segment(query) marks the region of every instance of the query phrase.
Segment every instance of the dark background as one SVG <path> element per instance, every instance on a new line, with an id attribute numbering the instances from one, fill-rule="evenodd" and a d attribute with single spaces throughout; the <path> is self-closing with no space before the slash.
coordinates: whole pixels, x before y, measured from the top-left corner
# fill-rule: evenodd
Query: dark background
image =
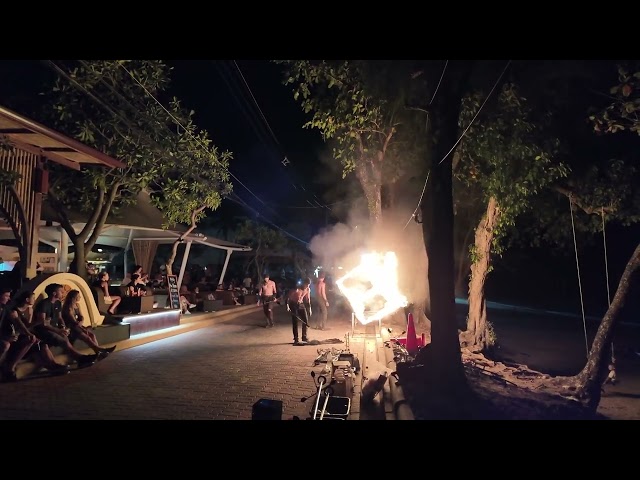
<path id="1" fill-rule="evenodd" d="M 329 209 L 318 206 L 332 201 L 323 197 L 329 187 L 319 180 L 327 150 L 318 132 L 301 128 L 308 119 L 294 101 L 290 88 L 283 86 L 279 67 L 266 60 L 174 60 L 167 63 L 173 67 L 170 94 L 177 96 L 185 107 L 195 110 L 195 124 L 206 130 L 218 148 L 232 150 L 234 158 L 229 169 L 243 185 L 234 179 L 234 201 L 227 201 L 215 215 L 230 211 L 234 214 L 251 216 L 286 229 L 290 223 L 305 222 L 312 232 L 338 220 Z M 487 283 L 488 300 L 520 303 L 552 309 L 559 309 L 581 316 L 581 304 L 574 248 L 562 251 L 518 246 L 507 250 L 503 257 L 496 258 Z M 26 115 L 38 105 L 38 96 L 43 84 L 52 78 L 52 71 L 38 61 L 0 61 L 0 104 L 13 108 Z M 607 296 L 602 239 L 593 238 L 591 242 L 578 244 L 581 286 L 586 315 L 600 316 L 607 308 Z M 621 274 L 640 238 L 640 226 L 624 228 L 614 225 L 607 228 L 607 247 L 611 296 L 615 291 Z M 640 287 L 636 281 L 632 286 L 623 314 L 624 321 L 640 322 Z M 615 80 L 615 71 L 610 71 L 610 61 L 602 64 L 602 84 L 609 85 Z M 571 128 L 584 129 L 584 120 L 577 117 Z M 306 235 L 300 241 L 309 241 L 312 236 Z M 290 161 L 286 167 L 282 162 L 286 157 Z"/>

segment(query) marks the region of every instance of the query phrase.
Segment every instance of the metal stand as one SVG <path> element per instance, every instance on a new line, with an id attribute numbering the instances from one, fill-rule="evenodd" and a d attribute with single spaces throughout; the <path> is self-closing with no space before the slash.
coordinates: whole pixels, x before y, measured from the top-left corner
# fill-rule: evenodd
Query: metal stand
<path id="1" fill-rule="evenodd" d="M 353 312 L 352 311 L 351 320 L 351 337 L 353 338 L 357 337 L 368 338 L 380 338 L 381 326 L 381 318 L 377 322 L 377 329 L 375 323 L 371 323 L 363 325 L 362 324 L 363 330 L 356 332 L 356 325 L 357 321 Z"/>

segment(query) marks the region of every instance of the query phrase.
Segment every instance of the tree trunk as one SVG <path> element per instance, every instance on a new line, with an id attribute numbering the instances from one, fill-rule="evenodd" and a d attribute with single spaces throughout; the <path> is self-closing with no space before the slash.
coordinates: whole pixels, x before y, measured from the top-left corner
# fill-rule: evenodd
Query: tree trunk
<path id="1" fill-rule="evenodd" d="M 577 388 L 576 397 L 594 412 L 597 410 L 601 397 L 601 388 L 608 375 L 608 368 L 611 352 L 611 344 L 620 312 L 624 304 L 632 278 L 640 266 L 640 243 L 627 264 L 621 278 L 613 300 L 598 329 L 590 350 L 586 365 L 576 378 Z"/>
<path id="2" fill-rule="evenodd" d="M 369 215 L 372 224 L 378 224 L 382 218 L 382 191 L 381 161 L 383 157 L 379 158 L 380 162 L 376 163 L 361 151 L 361 157 L 359 161 L 356 165 L 355 172 L 357 178 L 362 188 L 366 198 Z"/>
<path id="3" fill-rule="evenodd" d="M 438 133 L 437 141 L 431 144 L 432 155 L 428 157 L 434 159 L 430 175 L 431 183 L 421 207 L 423 218 L 423 235 L 428 261 L 427 275 L 429 288 L 431 315 L 431 342 L 432 360 L 429 372 L 433 385 L 443 392 L 455 394 L 465 391 L 467 386 L 465 374 L 462 364 L 455 307 L 453 238 L 454 222 L 452 186 L 452 158 L 447 158 L 458 139 L 458 120 L 462 97 L 471 69 L 470 63 L 451 61 L 449 82 L 443 83 L 434 103 L 432 119 L 433 131 Z"/>
<path id="4" fill-rule="evenodd" d="M 381 185 L 370 185 L 366 187 L 362 186 L 365 190 L 365 196 L 367 200 L 369 215 L 372 224 L 376 224 L 380 222 L 382 218 L 382 202 Z"/>
<path id="5" fill-rule="evenodd" d="M 487 320 L 485 289 L 486 278 L 490 270 L 491 260 L 491 247 L 494 236 L 494 230 L 499 220 L 500 214 L 500 208 L 495 198 L 491 197 L 488 203 L 486 212 L 476 229 L 475 236 L 475 257 L 471 269 L 471 278 L 469 284 L 469 295 L 468 299 L 469 309 L 467 320 L 467 331 L 464 337 L 469 343 L 468 347 L 473 351 L 483 351 L 494 345 L 495 339 Z"/>
<path id="6" fill-rule="evenodd" d="M 471 266 L 471 263 L 469 259 L 468 242 L 470 236 L 473 229 L 469 228 L 461 245 L 457 265 L 458 266 L 455 283 L 455 295 L 461 297 L 467 294 L 465 286 L 468 284 L 468 273 Z"/>
<path id="7" fill-rule="evenodd" d="M 85 246 L 83 242 L 79 242 L 75 244 L 75 252 L 71 263 L 69 267 L 69 271 L 85 279 L 87 278 L 86 261 L 86 255 Z"/>
<path id="8" fill-rule="evenodd" d="M 261 268 L 260 262 L 258 260 L 258 253 L 256 250 L 256 254 L 254 257 L 254 263 L 259 282 L 262 282 L 264 277 L 264 272 Z"/>
<path id="9" fill-rule="evenodd" d="M 102 188 L 98 188 L 95 203 L 91 214 L 85 225 L 80 233 L 76 233 L 63 205 L 50 188 L 48 194 L 49 198 L 53 205 L 59 219 L 61 225 L 64 229 L 69 237 L 75 248 L 74 257 L 69 268 L 70 272 L 78 275 L 87 280 L 86 263 L 86 254 L 91 251 L 101 233 L 118 192 L 119 187 L 119 183 L 114 183 L 107 192 Z M 61 254 L 66 254 L 66 252 L 61 252 Z"/>
<path id="10" fill-rule="evenodd" d="M 167 260 L 165 266 L 167 275 L 172 275 L 172 266 L 174 262 L 177 255 L 178 247 L 180 243 L 184 242 L 184 238 L 188 236 L 195 229 L 197 225 L 197 217 L 207 206 L 201 206 L 193 211 L 191 214 L 191 223 L 188 229 L 177 239 L 173 243 L 170 257 Z"/>

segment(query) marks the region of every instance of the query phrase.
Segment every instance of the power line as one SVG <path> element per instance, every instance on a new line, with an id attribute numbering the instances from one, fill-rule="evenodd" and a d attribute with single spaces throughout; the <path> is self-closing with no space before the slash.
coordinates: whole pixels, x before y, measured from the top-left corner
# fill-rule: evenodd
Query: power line
<path id="1" fill-rule="evenodd" d="M 443 78 L 448 64 L 448 60 L 446 60 L 444 67 L 437 85 L 433 95 L 429 103 L 430 106 L 433 102 L 435 98 Z"/>
<path id="2" fill-rule="evenodd" d="M 469 129 L 476 119 L 486 103 L 499 83 L 502 77 L 511 63 L 511 60 L 509 60 L 502 71 L 482 104 L 468 125 L 454 144 L 449 151 L 445 154 L 443 158 L 438 164 L 439 166 L 447 158 L 466 134 Z M 404 230 L 408 225 L 415 214 L 420 207 L 426 188 L 429 177 L 430 171 L 429 171 L 423 187 L 423 189 L 415 209 L 411 216 L 405 225 Z"/>
<path id="3" fill-rule="evenodd" d="M 173 114 L 164 107 L 132 74 L 121 64 L 119 65 L 144 89 L 146 93 L 158 103 L 168 115 L 192 137 L 198 143 L 205 148 L 201 141 L 195 137 L 177 120 Z M 295 236 L 268 219 L 263 214 L 262 218 L 264 218 L 267 223 L 281 231 L 292 238 L 307 245 L 309 244 Z M 218 162 L 221 167 L 223 168 L 250 193 L 263 204 L 269 208 L 267 204 L 258 197 L 222 164 Z M 258 211 L 249 206 L 243 199 L 242 201 L 245 206 L 252 209 L 252 210 L 260 215 Z M 239 199 L 241 199 L 238 194 L 234 195 Z M 233 200 L 230 195 L 228 198 Z"/>
<path id="4" fill-rule="evenodd" d="M 144 130 L 139 129 L 126 118 L 120 110 L 110 105 L 102 99 L 98 95 L 88 91 L 86 88 L 73 78 L 69 76 L 66 72 L 52 61 L 48 61 L 54 70 L 69 81 L 76 87 L 114 116 L 125 123 L 131 128 L 138 131 L 142 135 L 153 143 L 159 146 L 156 141 L 148 136 Z M 257 210 L 249 205 L 235 193 L 231 193 L 241 201 L 241 203 L 230 197 L 226 198 L 244 206 L 263 218 L 267 223 L 281 231 L 290 237 L 308 246 L 308 243 L 292 234 L 287 231 L 268 219 Z M 127 68 L 120 64 L 120 65 L 136 82 L 145 92 L 149 96 L 172 118 L 175 123 L 181 127 L 197 142 L 202 146 L 206 148 L 199 139 L 195 138 L 162 104 L 159 100 L 152 95 L 132 74 Z M 100 78 L 100 82 L 109 88 L 112 92 L 123 100 L 130 107 L 137 112 L 139 109 L 134 105 L 112 85 Z M 217 163 L 225 170 L 246 189 L 266 206 L 270 208 L 268 204 L 263 201 L 258 197 L 222 164 L 219 162 Z M 166 124 L 165 127 L 171 135 L 177 136 L 177 133 L 172 131 Z M 88 66 L 85 62 L 79 61 L 86 67 Z M 275 210 L 276 216 L 280 215 Z"/>
<path id="5" fill-rule="evenodd" d="M 208 147 L 202 143 L 199 139 L 192 135 L 168 109 L 140 82 L 132 74 L 121 62 L 119 66 L 125 70 L 131 77 L 146 93 L 148 95 L 155 100 L 162 109 L 171 117 L 174 122 L 185 130 L 193 140 L 200 144 L 202 148 L 208 149 Z M 268 207 L 267 204 L 250 189 L 224 165 L 216 159 L 216 161 L 220 167 L 227 171 L 227 173 L 243 187 L 262 204 Z"/>
<path id="6" fill-rule="evenodd" d="M 260 127 L 260 123 L 253 118 L 250 105 L 249 105 L 240 89 L 231 82 L 235 82 L 234 76 L 230 68 L 225 63 L 215 62 L 214 63 L 219 72 L 222 79 L 229 90 L 234 100 L 237 104 L 256 136 L 257 140 L 263 143 L 265 147 L 270 148 L 270 147 L 265 140 L 264 135 L 265 135 Z"/>
<path id="7" fill-rule="evenodd" d="M 254 102 L 261 116 L 273 138 L 276 144 L 280 147 L 280 144 L 277 138 L 260 107 L 255 97 L 244 76 L 240 68 L 234 59 L 233 62 L 241 77 Z"/>
<path id="8" fill-rule="evenodd" d="M 233 60 L 235 67 L 241 78 L 245 88 L 237 87 L 240 92 L 239 94 L 242 98 L 243 102 L 240 101 L 234 90 L 234 86 L 230 84 L 225 76 L 223 71 L 216 62 L 225 83 L 230 90 L 237 103 L 239 103 L 243 113 L 248 120 L 258 138 L 267 148 L 271 148 L 262 136 L 263 128 L 257 129 L 255 126 L 253 117 L 247 114 L 247 111 L 251 112 L 252 107 L 246 99 L 244 90 L 248 91 L 251 98 L 270 134 L 281 155 L 285 159 L 280 163 L 285 167 L 291 164 L 286 153 L 277 138 L 249 85 L 237 62 Z M 227 74 L 234 82 L 237 82 L 236 76 L 231 73 L 231 68 Z M 318 202 L 318 208 L 328 208 L 324 203 Z M 296 185 L 290 178 L 289 181 L 296 191 L 298 189 Z M 300 186 L 305 193 L 307 190 L 300 181 Z M 312 193 L 315 198 L 317 197 Z"/>
<path id="9" fill-rule="evenodd" d="M 238 198 L 232 198 L 232 196 L 226 197 L 230 200 L 248 209 L 256 214 L 258 218 L 262 218 L 265 222 L 274 227 L 282 232 L 286 235 L 307 246 L 309 245 L 309 242 L 305 241 L 290 233 L 286 230 L 271 221 L 255 209 L 248 204 L 240 197 L 236 194 L 231 194 Z"/>

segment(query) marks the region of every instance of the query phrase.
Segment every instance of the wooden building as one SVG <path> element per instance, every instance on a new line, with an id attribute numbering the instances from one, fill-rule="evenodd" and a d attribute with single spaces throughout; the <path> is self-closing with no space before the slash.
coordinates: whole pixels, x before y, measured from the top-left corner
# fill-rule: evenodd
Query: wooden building
<path id="1" fill-rule="evenodd" d="M 82 165 L 97 164 L 112 168 L 124 168 L 125 164 L 103 153 L 8 109 L 0 106 L 0 212 L 3 222 L 0 228 L 11 228 L 16 239 L 20 258 L 21 279 L 31 279 L 36 275 L 42 200 L 48 189 L 48 181 L 47 166 L 49 162 L 54 162 L 79 171 Z"/>

